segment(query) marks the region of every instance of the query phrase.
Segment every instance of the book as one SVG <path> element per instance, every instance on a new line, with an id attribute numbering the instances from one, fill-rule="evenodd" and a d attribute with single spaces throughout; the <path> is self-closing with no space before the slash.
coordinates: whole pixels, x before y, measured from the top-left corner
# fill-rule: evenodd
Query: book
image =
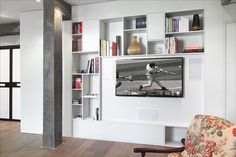
<path id="1" fill-rule="evenodd" d="M 104 56 L 110 56 L 110 41 L 106 41 L 106 55 Z"/>
<path id="2" fill-rule="evenodd" d="M 200 52 L 204 52 L 204 47 L 202 46 L 188 46 L 184 48 L 184 52 L 187 53 L 191 53 Z"/>
<path id="3" fill-rule="evenodd" d="M 103 40 L 103 46 L 102 44 L 103 48 L 103 56 L 106 56 L 106 49 L 107 51 L 106 46 L 106 42 L 107 41 Z"/>
<path id="4" fill-rule="evenodd" d="M 99 73 L 99 57 L 95 57 L 95 73 Z"/>
<path id="5" fill-rule="evenodd" d="M 113 42 L 112 43 L 112 56 L 117 56 L 117 43 Z"/>
<path id="6" fill-rule="evenodd" d="M 91 64 L 90 66 L 90 60 L 88 60 L 87 65 L 87 73 L 90 73 L 90 68 Z"/>
<path id="7" fill-rule="evenodd" d="M 94 73 L 94 59 L 93 57 L 90 61 L 90 69 L 89 73 Z"/>
<path id="8" fill-rule="evenodd" d="M 185 17 L 180 17 L 179 24 L 179 32 L 188 32 L 189 30 L 189 19 Z"/>
<path id="9" fill-rule="evenodd" d="M 171 54 L 178 53 L 178 49 L 179 45 L 178 47 L 179 43 L 178 38 L 174 37 L 168 37 L 170 38 L 166 38 L 165 43 L 165 53 L 167 54 Z"/>
<path id="10" fill-rule="evenodd" d="M 117 51 L 118 47 L 117 49 L 117 44 L 116 42 L 103 40 L 101 38 L 100 43 L 100 56 L 117 56 L 118 54 L 117 55 Z M 116 39 L 120 42 L 119 40 L 121 40 L 119 36 L 118 38 Z M 121 51 L 120 49 L 119 51 Z"/>
<path id="11" fill-rule="evenodd" d="M 121 56 L 121 36 L 116 36 L 117 52 L 117 56 Z"/>

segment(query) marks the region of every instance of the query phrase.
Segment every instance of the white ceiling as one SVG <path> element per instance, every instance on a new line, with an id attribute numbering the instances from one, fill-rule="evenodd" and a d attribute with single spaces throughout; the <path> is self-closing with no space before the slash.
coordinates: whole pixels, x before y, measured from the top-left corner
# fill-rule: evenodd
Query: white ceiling
<path id="1" fill-rule="evenodd" d="M 0 24 L 15 22 L 19 21 L 21 11 L 22 12 L 26 12 L 36 10 L 41 10 L 43 6 L 43 3 L 41 2 L 39 3 L 35 1 L 37 0 L 0 0 Z M 67 1 L 69 4 L 74 5 L 84 5 L 88 4 L 105 2 L 110 1 L 114 1 L 112 0 L 64 0 Z"/>

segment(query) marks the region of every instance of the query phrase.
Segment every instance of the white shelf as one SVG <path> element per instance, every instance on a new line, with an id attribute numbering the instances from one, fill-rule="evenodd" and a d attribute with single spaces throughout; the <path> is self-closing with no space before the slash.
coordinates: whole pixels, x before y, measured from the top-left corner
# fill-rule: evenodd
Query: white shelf
<path id="1" fill-rule="evenodd" d="M 74 106 L 82 106 L 84 104 L 71 104 Z"/>
<path id="2" fill-rule="evenodd" d="M 146 28 L 136 28 L 138 29 L 134 28 L 136 29 L 124 29 L 124 32 L 144 32 L 148 29 Z"/>
<path id="3" fill-rule="evenodd" d="M 75 73 L 71 74 L 74 76 L 77 75 L 90 76 L 99 76 L 99 73 Z"/>
<path id="4" fill-rule="evenodd" d="M 99 51 L 73 51 L 72 54 L 86 54 L 99 53 Z"/>
<path id="5" fill-rule="evenodd" d="M 137 55 L 130 55 L 114 56 L 101 56 L 101 58 L 135 58 L 150 57 L 156 57 L 156 56 L 160 57 L 164 56 L 162 57 L 166 57 L 170 56 L 173 57 L 184 56 L 199 55 L 204 55 L 204 52 L 190 53 L 183 53 L 167 54 L 156 54 L 153 52 L 149 54 Z"/>
<path id="6" fill-rule="evenodd" d="M 88 99 L 98 99 L 98 95 L 84 95 L 83 98 Z"/>
<path id="7" fill-rule="evenodd" d="M 157 39 L 155 40 L 147 40 L 147 42 L 164 42 L 164 39 Z"/>
<path id="8" fill-rule="evenodd" d="M 199 34 L 203 34 L 204 32 L 204 30 L 197 30 L 199 31 L 194 31 L 180 32 L 169 32 L 165 33 L 166 36 L 179 35 L 179 36 L 182 35 L 190 35 Z"/>
<path id="9" fill-rule="evenodd" d="M 75 36 L 82 36 L 82 34 L 80 33 L 78 34 L 72 34 L 73 38 Z"/>
<path id="10" fill-rule="evenodd" d="M 84 89 L 71 89 L 74 91 L 82 91 Z"/>

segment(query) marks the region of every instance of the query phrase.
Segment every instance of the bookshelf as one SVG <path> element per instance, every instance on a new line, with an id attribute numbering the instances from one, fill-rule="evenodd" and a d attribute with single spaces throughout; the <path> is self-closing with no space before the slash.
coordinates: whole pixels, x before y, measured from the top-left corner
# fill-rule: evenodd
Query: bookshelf
<path id="1" fill-rule="evenodd" d="M 73 119 L 77 119 L 84 120 L 88 119 L 93 120 L 100 120 L 100 81 L 100 64 L 99 51 L 95 49 L 90 48 L 87 41 L 91 40 L 90 38 L 95 39 L 87 33 L 89 32 L 87 25 L 91 26 L 92 22 L 88 22 L 73 22 L 72 25 L 72 64 L 72 76 L 73 80 L 72 85 L 72 107 Z M 97 117 L 97 110 L 99 111 L 99 115 Z"/>
<path id="2" fill-rule="evenodd" d="M 105 52 L 105 55 L 100 53 L 100 56 L 114 57 L 117 56 L 129 56 L 127 50 L 131 42 L 132 36 L 137 36 L 138 41 L 141 46 L 142 50 L 141 55 L 145 56 L 154 55 L 164 55 L 182 53 L 188 52 L 189 53 L 204 53 L 204 12 L 203 8 L 198 10 L 191 10 L 175 12 L 167 12 L 151 13 L 146 15 L 142 15 L 132 16 L 110 19 L 100 20 L 100 38 L 106 41 L 111 41 L 116 42 L 116 35 L 121 37 L 121 46 L 120 52 L 111 55 L 111 54 Z M 193 16 L 194 14 L 198 14 L 200 21 L 200 30 L 192 30 Z M 137 23 L 139 19 L 145 24 L 137 27 Z M 99 49 L 102 51 L 102 48 Z"/>
<path id="3" fill-rule="evenodd" d="M 83 29 L 81 33 L 72 34 L 73 42 L 80 38 L 82 42 L 81 48 L 72 51 L 73 59 L 73 71 L 72 78 L 81 78 L 82 88 L 78 89 L 72 88 L 73 96 L 73 100 L 77 100 L 77 103 L 72 103 L 73 109 L 73 117 L 75 121 L 74 125 L 79 125 L 76 123 L 87 123 L 83 121 L 78 122 L 77 120 L 96 120 L 97 108 L 99 111 L 99 120 L 103 120 L 102 119 L 101 82 L 102 73 L 101 62 L 103 58 L 115 58 L 115 59 L 136 57 L 140 58 L 149 57 L 194 57 L 198 58 L 199 56 L 204 55 L 204 50 L 199 52 L 195 51 L 185 53 L 184 49 L 187 47 L 200 47 L 204 48 L 204 10 L 198 9 L 200 10 L 193 10 L 173 12 L 160 12 L 143 15 L 138 15 L 108 19 L 93 20 L 97 22 L 90 21 L 86 24 L 87 21 L 83 21 L 82 25 Z M 172 146 L 175 145 L 180 145 L 176 138 L 181 134 L 185 135 L 187 126 L 178 124 L 172 126 L 168 123 L 164 123 L 159 125 L 164 128 L 164 144 Z M 142 48 L 142 53 L 139 55 L 128 55 L 127 50 L 131 42 L 132 36 L 137 36 Z M 186 21 L 186 28 L 173 30 L 168 29 L 169 21 L 167 24 L 167 19 L 179 19 L 183 17 Z M 99 58 L 99 72 L 88 72 L 88 61 L 94 58 Z M 200 18 L 200 25 L 201 29 L 195 31 L 191 29 L 193 14 L 199 14 Z M 178 48 L 174 51 L 169 51 L 170 47 L 166 44 L 171 45 L 169 39 L 178 39 Z M 119 49 L 116 48 L 116 53 L 113 53 L 113 43 L 117 43 L 117 37 L 119 37 Z M 136 23 L 137 19 L 142 19 L 146 24 L 137 28 Z M 73 23 L 77 24 L 81 22 L 75 22 Z M 103 48 L 106 52 L 103 53 Z M 96 44 L 94 47 L 92 43 Z M 103 44 L 105 44 L 105 49 Z"/>
<path id="4" fill-rule="evenodd" d="M 169 54 L 176 53 L 204 53 L 204 10 L 199 9 L 201 10 L 193 10 L 174 12 L 165 13 L 165 53 Z M 200 27 L 201 28 L 197 30 L 193 30 L 192 23 L 193 25 L 193 17 L 195 14 L 199 15 Z"/>

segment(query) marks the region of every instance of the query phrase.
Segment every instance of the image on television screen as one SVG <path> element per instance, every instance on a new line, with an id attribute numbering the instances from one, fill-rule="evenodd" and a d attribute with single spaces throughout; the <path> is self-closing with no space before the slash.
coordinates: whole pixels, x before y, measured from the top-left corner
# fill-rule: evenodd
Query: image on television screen
<path id="1" fill-rule="evenodd" d="M 134 59 L 121 59 L 116 61 L 116 96 L 133 96 L 154 97 L 183 97 L 183 86 L 184 62 L 183 58 L 179 57 L 173 58 L 156 58 Z"/>

